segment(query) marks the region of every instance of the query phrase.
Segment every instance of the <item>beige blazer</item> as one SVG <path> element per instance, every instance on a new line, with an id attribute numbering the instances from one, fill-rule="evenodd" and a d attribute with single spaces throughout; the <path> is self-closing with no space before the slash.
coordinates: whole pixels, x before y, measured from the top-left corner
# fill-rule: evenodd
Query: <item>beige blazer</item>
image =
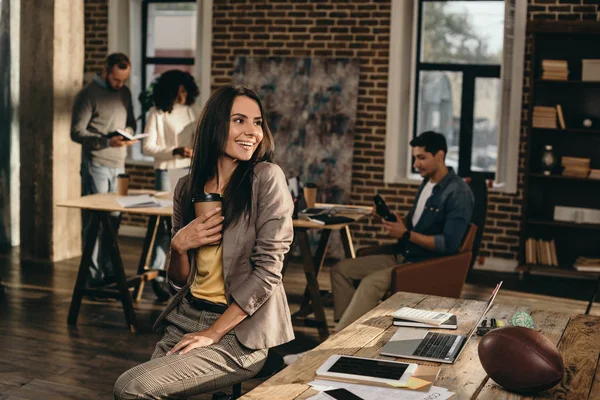
<path id="1" fill-rule="evenodd" d="M 254 169 L 252 212 L 250 219 L 244 218 L 226 230 L 223 235 L 223 271 L 228 305 L 235 301 L 249 316 L 235 328 L 235 333 L 239 341 L 245 346 L 252 349 L 261 349 L 270 348 L 291 341 L 294 337 L 289 308 L 282 281 L 282 271 L 284 255 L 289 251 L 293 238 L 293 225 L 292 221 L 293 203 L 284 174 L 280 167 L 271 163 L 263 162 L 256 165 Z M 177 293 L 161 314 L 155 324 L 155 329 L 188 292 L 196 274 L 196 251 L 188 252 L 191 269 L 186 285 Z M 183 177 L 175 187 L 172 223 L 174 236 L 183 225 L 182 216 L 182 190 L 188 177 Z"/>

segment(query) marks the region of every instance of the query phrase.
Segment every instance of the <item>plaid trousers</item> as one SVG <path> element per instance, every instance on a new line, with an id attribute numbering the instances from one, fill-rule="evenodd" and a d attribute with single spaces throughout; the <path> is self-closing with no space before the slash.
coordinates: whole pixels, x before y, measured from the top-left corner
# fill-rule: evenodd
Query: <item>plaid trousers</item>
<path id="1" fill-rule="evenodd" d="M 194 349 L 184 355 L 172 354 L 165 354 L 177 344 L 184 334 L 206 330 L 219 318 L 220 314 L 196 309 L 184 296 L 178 306 L 174 308 L 166 318 L 166 330 L 164 336 L 157 344 L 151 360 L 128 370 L 119 377 L 114 386 L 114 396 L 115 400 L 136 399 L 184 399 L 191 396 L 212 391 L 239 383 L 251 378 L 259 372 L 266 359 L 268 349 L 254 350 L 245 347 L 237 339 L 233 330 L 226 334 L 219 343 L 206 347 Z"/>

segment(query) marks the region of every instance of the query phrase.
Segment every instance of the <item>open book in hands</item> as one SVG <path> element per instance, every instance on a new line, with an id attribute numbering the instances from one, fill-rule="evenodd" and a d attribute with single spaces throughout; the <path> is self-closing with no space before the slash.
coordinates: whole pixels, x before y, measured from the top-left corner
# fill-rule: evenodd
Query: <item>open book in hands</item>
<path id="1" fill-rule="evenodd" d="M 133 135 L 128 132 L 128 131 L 120 129 L 117 129 L 115 133 L 111 135 L 108 136 L 111 137 L 117 134 L 121 135 L 123 138 L 123 140 L 137 140 L 145 138 L 149 136 L 150 135 L 149 133 L 133 134 Z"/>

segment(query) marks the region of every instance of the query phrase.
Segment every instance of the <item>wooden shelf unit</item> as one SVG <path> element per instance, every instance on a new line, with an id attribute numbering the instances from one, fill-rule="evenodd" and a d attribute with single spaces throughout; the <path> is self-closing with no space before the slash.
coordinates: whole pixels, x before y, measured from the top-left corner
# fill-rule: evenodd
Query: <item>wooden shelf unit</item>
<path id="1" fill-rule="evenodd" d="M 524 177 L 523 222 L 520 241 L 520 266 L 517 272 L 540 276 L 551 276 L 578 279 L 598 279 L 597 275 L 573 269 L 574 260 L 579 256 L 600 257 L 600 224 L 554 221 L 554 206 L 563 206 L 600 209 L 600 180 L 585 178 L 562 176 L 561 156 L 589 158 L 593 169 L 600 169 L 600 81 L 582 81 L 582 59 L 600 59 L 600 24 L 562 21 L 531 21 L 528 25 L 528 31 L 532 37 L 531 72 L 530 79 L 528 136 Z M 525 242 L 529 238 L 555 241 L 559 267 L 526 264 Z M 534 106 L 554 106 L 561 104 L 567 129 L 558 129 L 534 128 L 531 124 Z M 541 79 L 543 59 L 567 60 L 569 73 L 567 81 Z M 546 145 L 552 145 L 558 164 L 551 175 L 543 175 L 541 155 Z M 589 129 L 582 126 L 583 117 L 592 117 L 593 125 Z"/>

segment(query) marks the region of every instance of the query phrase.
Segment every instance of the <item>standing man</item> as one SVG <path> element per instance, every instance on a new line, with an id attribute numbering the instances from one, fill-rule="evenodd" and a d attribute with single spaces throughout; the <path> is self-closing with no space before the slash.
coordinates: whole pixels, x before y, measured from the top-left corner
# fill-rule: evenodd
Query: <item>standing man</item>
<path id="1" fill-rule="evenodd" d="M 469 225 L 474 205 L 474 196 L 468 185 L 445 164 L 447 145 L 444 135 L 428 130 L 409 142 L 413 149 L 414 167 L 424 179 L 418 190 L 414 205 L 404 220 L 396 213 L 397 222 L 390 222 L 382 219 L 383 226 L 391 237 L 398 239 L 397 252 L 393 255 L 375 255 L 344 260 L 332 267 L 331 276 L 335 318 L 339 320 L 335 331 L 341 330 L 375 307 L 391 286 L 392 271 L 398 264 L 418 261 L 457 253 Z M 355 281 L 360 281 L 358 287 L 353 286 Z"/>
<path id="2" fill-rule="evenodd" d="M 125 140 L 121 135 L 115 134 L 117 129 L 123 129 L 135 133 L 136 124 L 133 112 L 131 93 L 125 84 L 130 74 L 130 62 L 127 56 L 121 53 L 114 53 L 107 56 L 101 75 L 96 74 L 91 82 L 84 87 L 76 96 L 73 107 L 71 129 L 71 139 L 82 145 L 81 179 L 82 183 L 82 195 L 116 192 L 117 176 L 125 171 L 126 147 L 138 142 Z M 112 243 L 106 243 L 100 230 L 93 252 L 88 285 L 97 286 L 114 281 L 113 267 L 110 260 L 109 247 Z M 82 225 L 83 241 L 85 241 L 91 225 L 91 212 L 83 210 L 82 215 Z M 110 217 L 116 232 L 119 224 L 119 213 L 113 213 Z"/>

